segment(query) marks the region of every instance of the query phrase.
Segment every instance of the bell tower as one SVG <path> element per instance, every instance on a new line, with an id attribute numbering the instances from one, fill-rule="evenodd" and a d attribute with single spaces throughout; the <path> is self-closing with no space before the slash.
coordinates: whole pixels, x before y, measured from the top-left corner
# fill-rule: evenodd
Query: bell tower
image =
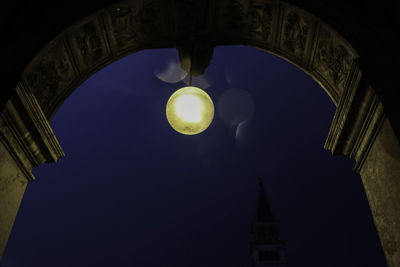
<path id="1" fill-rule="evenodd" d="M 252 238 L 250 251 L 252 260 L 252 267 L 280 267 L 287 266 L 285 242 L 279 239 L 279 223 L 275 218 L 270 208 L 267 197 L 265 193 L 261 177 L 258 178 L 259 186 L 259 192 L 255 217 L 252 223 L 251 229 Z"/>

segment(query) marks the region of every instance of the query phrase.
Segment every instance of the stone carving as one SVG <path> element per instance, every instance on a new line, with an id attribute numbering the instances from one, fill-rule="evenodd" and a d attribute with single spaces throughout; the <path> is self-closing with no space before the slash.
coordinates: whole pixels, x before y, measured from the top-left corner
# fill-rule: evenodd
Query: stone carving
<path id="1" fill-rule="evenodd" d="M 339 40 L 335 40 L 332 35 L 326 30 L 321 28 L 319 39 L 318 47 L 317 48 L 313 66 L 316 71 L 323 77 L 333 86 L 336 91 L 339 90 L 341 91 L 335 93 L 340 94 L 344 87 L 344 83 L 350 69 L 352 57 L 351 54 L 345 46 Z"/>
<path id="2" fill-rule="evenodd" d="M 28 85 L 29 85 L 32 90 L 46 115 L 48 115 L 48 109 L 53 100 L 56 96 L 57 93 L 69 87 L 76 78 L 76 74 L 73 69 L 71 62 L 69 58 L 65 47 L 61 41 L 59 41 L 52 46 L 46 49 L 46 53 L 39 57 L 40 61 L 33 62 L 33 63 L 24 75 Z"/>
<path id="3" fill-rule="evenodd" d="M 99 30 L 100 26 L 96 24 L 98 23 L 89 22 L 80 27 L 76 32 L 72 39 L 76 47 L 79 51 L 80 56 L 79 57 L 79 61 L 85 65 L 90 66 L 99 61 L 104 55 L 104 50 L 105 46 L 104 46 L 100 31 Z"/>
<path id="4" fill-rule="evenodd" d="M 284 30 L 282 40 L 282 44 L 283 48 L 287 50 L 294 55 L 299 57 L 303 57 L 305 52 L 308 34 L 309 32 L 309 21 L 300 16 L 296 13 L 290 11 L 285 18 Z"/>
<path id="5" fill-rule="evenodd" d="M 137 2 L 127 5 L 121 5 L 112 9 L 107 17 L 108 22 L 110 29 L 110 35 L 112 43 L 114 47 L 113 49 L 120 50 L 129 47 L 137 46 L 141 40 L 145 39 L 157 34 L 161 29 L 161 13 L 160 6 L 158 2 L 143 5 Z"/>
<path id="6" fill-rule="evenodd" d="M 273 8 L 272 4 L 266 3 L 260 4 L 256 4 L 251 1 L 249 8 L 248 14 L 247 15 L 249 27 L 249 32 L 253 35 L 264 40 L 269 40 L 271 35 L 272 27 L 272 20 Z"/>
<path id="7" fill-rule="evenodd" d="M 135 20 L 135 16 L 133 8 L 129 7 L 118 7 L 113 10 L 111 14 L 111 23 L 114 37 L 118 46 L 123 47 L 127 45 L 128 43 L 132 43 L 136 42 L 137 38 L 137 23 Z"/>
<path id="8" fill-rule="evenodd" d="M 262 1 L 240 1 L 237 0 L 233 1 L 222 1 L 221 5 L 219 8 L 219 21 L 223 21 L 219 26 L 218 31 L 223 32 L 230 32 L 235 34 L 242 33 L 249 34 L 251 38 L 260 39 L 264 41 L 269 41 L 271 36 L 274 8 L 272 3 L 268 2 L 266 3 Z"/>

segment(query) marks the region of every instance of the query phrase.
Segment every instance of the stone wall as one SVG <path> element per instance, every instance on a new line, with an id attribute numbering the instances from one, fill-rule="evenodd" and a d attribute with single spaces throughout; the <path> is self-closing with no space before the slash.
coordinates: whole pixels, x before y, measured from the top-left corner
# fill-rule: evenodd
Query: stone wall
<path id="1" fill-rule="evenodd" d="M 365 190 L 369 201 L 370 206 L 374 219 L 389 266 L 400 266 L 400 173 L 400 145 L 395 136 L 389 121 L 385 120 L 360 171 Z"/>
<path id="2" fill-rule="evenodd" d="M 29 181 L 34 179 L 32 172 L 33 168 L 41 164 L 48 162 L 56 162 L 58 158 L 63 156 L 64 154 L 47 121 L 34 95 L 21 84 L 17 88 L 16 95 L 7 103 L 5 108 L 0 115 L 0 260 L 3 253 L 23 196 L 26 187 Z"/>
<path id="3" fill-rule="evenodd" d="M 1 139 L 0 146 L 0 221 L 0 258 L 2 257 L 5 247 L 13 225 L 17 212 L 28 182 L 23 172 L 9 152 L 6 143 Z"/>

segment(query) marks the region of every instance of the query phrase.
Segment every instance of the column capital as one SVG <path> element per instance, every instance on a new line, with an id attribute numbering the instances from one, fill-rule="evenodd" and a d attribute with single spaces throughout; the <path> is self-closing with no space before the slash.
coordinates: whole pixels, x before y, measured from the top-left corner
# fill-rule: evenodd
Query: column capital
<path id="1" fill-rule="evenodd" d="M 34 180 L 32 169 L 44 163 L 55 162 L 60 158 L 64 156 L 64 153 L 49 124 L 49 123 L 35 97 L 31 91 L 21 81 L 16 88 L 16 92 L 8 102 L 0 115 L 0 140 L 4 145 L 17 164 L 21 169 L 28 180 Z"/>
<path id="2" fill-rule="evenodd" d="M 351 69 L 350 76 L 345 87 L 345 89 L 340 99 L 324 148 L 329 150 L 334 154 L 341 154 L 356 160 L 354 171 L 359 172 L 378 133 L 386 117 L 380 100 L 370 84 L 365 78 L 358 67 L 358 65 L 354 62 Z"/>

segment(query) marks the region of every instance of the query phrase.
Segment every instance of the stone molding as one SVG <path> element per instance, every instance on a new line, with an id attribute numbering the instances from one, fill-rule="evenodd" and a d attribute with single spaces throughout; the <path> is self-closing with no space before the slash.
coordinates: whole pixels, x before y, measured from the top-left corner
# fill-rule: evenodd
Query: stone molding
<path id="1" fill-rule="evenodd" d="M 374 117 L 375 112 L 381 114 L 382 108 L 375 95 L 360 95 L 368 88 L 362 80 L 362 75 L 356 63 L 358 55 L 347 41 L 325 23 L 313 15 L 293 5 L 277 0 L 227 0 L 209 1 L 195 4 L 195 8 L 191 9 L 193 20 L 192 25 L 182 25 L 188 18 L 184 16 L 186 9 L 191 5 L 191 1 L 177 1 L 173 0 L 162 2 L 155 0 L 142 1 L 133 0 L 121 2 L 101 10 L 71 26 L 52 41 L 34 58 L 24 73 L 22 83 L 33 92 L 48 119 L 52 117 L 63 102 L 76 87 L 99 69 L 128 54 L 148 48 L 159 47 L 173 47 L 182 41 L 182 36 L 205 38 L 209 36 L 211 45 L 242 44 L 260 48 L 283 58 L 299 67 L 314 78 L 323 88 L 338 107 L 325 146 L 335 154 L 341 153 L 357 159 L 358 163 L 363 161 L 365 138 L 370 138 L 371 127 L 381 120 Z M 363 96 L 373 105 L 371 111 L 355 100 Z M 200 36 L 193 36 L 193 27 L 202 27 L 196 30 Z M 206 8 L 209 12 L 203 12 L 201 7 Z M 212 13 L 215 17 L 206 15 Z M 361 116 L 352 113 L 359 112 Z"/>
<path id="2" fill-rule="evenodd" d="M 31 91 L 25 87 L 21 81 L 17 86 L 15 95 L 9 100 L 0 116 L 0 139 L 24 174 L 29 181 L 35 179 L 31 172 L 33 168 L 38 166 L 43 163 L 56 162 L 59 158 L 64 156 L 64 153 L 35 97 Z"/>
<path id="3" fill-rule="evenodd" d="M 360 70 L 354 61 L 351 70 L 350 75 L 339 103 L 325 144 L 326 149 L 331 150 L 332 154 L 342 154 L 356 160 L 354 171 L 359 173 L 371 147 L 385 119 L 385 115 L 383 110 L 383 106 L 369 83 L 363 78 Z"/>
<path id="4" fill-rule="evenodd" d="M 28 180 L 34 180 L 31 170 L 42 163 L 55 161 L 64 154 L 48 123 L 67 97 L 83 82 L 98 70 L 124 56 L 144 49 L 177 47 L 180 38 L 185 38 L 193 29 L 182 23 L 195 16 L 197 33 L 204 33 L 201 39 L 207 39 L 209 48 L 218 45 L 247 45 L 267 51 L 281 57 L 297 66 L 314 78 L 328 94 L 337 107 L 325 146 L 334 154 L 344 154 L 356 161 L 354 170 L 373 180 L 370 201 L 385 250 L 389 255 L 394 254 L 393 233 L 399 230 L 392 226 L 397 224 L 398 181 L 392 171 L 394 165 L 385 161 L 391 157 L 383 157 L 386 170 L 375 168 L 374 162 L 382 157 L 372 145 L 380 143 L 375 141 L 379 132 L 384 132 L 386 126 L 382 127 L 387 116 L 397 132 L 397 138 L 400 138 L 399 126 L 398 87 L 399 72 L 397 54 L 396 25 L 390 25 L 390 30 L 372 13 L 358 14 L 372 23 L 366 23 L 365 35 L 361 38 L 349 36 L 359 30 L 356 18 L 356 28 L 338 15 L 336 25 L 333 19 L 329 25 L 313 15 L 295 6 L 279 0 L 207 0 L 210 13 L 201 13 L 203 2 L 194 0 L 126 0 L 103 9 L 81 20 L 58 35 L 35 56 L 25 70 L 14 94 L 0 115 L 0 140 Z M 349 42 L 338 33 L 331 26 L 346 34 L 364 58 L 360 58 Z M 380 181 L 389 190 L 381 192 L 375 181 Z M 384 209 L 373 208 L 376 203 L 389 207 Z M 186 17 L 186 6 L 194 12 Z M 351 30 L 342 30 L 348 26 L 353 26 Z M 330 14 L 325 13 L 325 18 L 330 19 Z M 385 205 L 391 201 L 395 204 L 391 206 Z M 17 208 L 11 216 L 13 221 Z M 326 9 L 321 3 L 321 11 Z M 386 213 L 376 213 L 386 209 Z M 357 17 L 357 12 L 350 15 Z M 381 101 L 385 107 L 385 115 Z M 339 22 L 343 27 L 337 27 Z M 375 43 L 369 47 L 369 42 Z M 21 49 L 27 48 L 21 44 Z M 212 13 L 211 17 L 204 16 Z"/>
<path id="5" fill-rule="evenodd" d="M 326 140 L 325 148 L 331 150 L 333 154 L 339 154 L 339 140 L 343 137 L 344 125 L 350 110 L 351 106 L 353 100 L 361 79 L 361 73 L 356 64 L 352 64 L 351 73 L 348 82 L 340 100 L 337 107 L 334 117 L 332 121 L 331 127 Z"/>
<path id="6" fill-rule="evenodd" d="M 227 0 L 219 0 L 217 6 L 217 23 L 215 41 L 217 45 L 242 44 L 256 47 L 281 57 L 297 66 L 314 78 L 323 88 L 337 106 L 349 75 L 352 63 L 359 56 L 348 42 L 333 29 L 319 18 L 293 5 L 277 0 L 256 0 L 252 1 L 240 0 L 231 1 Z"/>
<path id="7" fill-rule="evenodd" d="M 281 57 L 293 63 L 312 76 L 324 89 L 337 106 L 349 76 L 352 62 L 359 57 L 350 44 L 328 25 L 310 13 L 279 0 L 228 0 L 208 1 L 194 4 L 190 1 L 131 0 L 121 2 L 103 9 L 73 25 L 60 34 L 37 54 L 24 72 L 22 79 L 28 88 L 32 90 L 44 112 L 49 120 L 75 88 L 98 70 L 124 56 L 144 49 L 176 47 L 182 41 L 184 36 L 206 40 L 209 47 L 220 45 L 247 45 L 259 48 Z M 189 5 L 192 9 L 193 24 L 181 25 L 188 19 L 184 14 Z M 193 36 L 193 27 L 197 27 L 195 31 L 197 35 Z M 209 12 L 201 12 L 204 6 Z"/>
<path id="8" fill-rule="evenodd" d="M 322 87 L 338 107 L 325 145 L 334 154 L 343 154 L 357 159 L 358 164 L 362 164 L 368 145 L 365 140 L 374 138 L 370 133 L 382 119 L 373 116 L 382 113 L 382 107 L 375 95 L 361 93 L 372 90 L 363 81 L 361 72 L 356 63 L 358 55 L 347 41 L 328 25 L 315 16 L 295 6 L 279 0 L 228 0 L 208 1 L 194 4 L 190 0 L 184 1 L 132 0 L 118 3 L 102 10 L 76 23 L 59 35 L 43 49 L 32 61 L 25 71 L 21 82 L 34 94 L 43 110 L 46 118 L 50 119 L 73 90 L 95 72 L 125 55 L 148 48 L 161 47 L 175 47 L 186 36 L 203 39 L 208 36 L 211 46 L 234 44 L 248 45 L 262 49 L 281 57 L 297 66 L 314 78 Z M 184 11 L 193 6 L 191 12 L 192 24 L 182 25 L 189 19 Z M 360 105 L 359 97 L 372 104 L 371 109 Z M 193 27 L 204 27 L 193 31 Z M 194 32 L 199 33 L 193 37 Z"/>

